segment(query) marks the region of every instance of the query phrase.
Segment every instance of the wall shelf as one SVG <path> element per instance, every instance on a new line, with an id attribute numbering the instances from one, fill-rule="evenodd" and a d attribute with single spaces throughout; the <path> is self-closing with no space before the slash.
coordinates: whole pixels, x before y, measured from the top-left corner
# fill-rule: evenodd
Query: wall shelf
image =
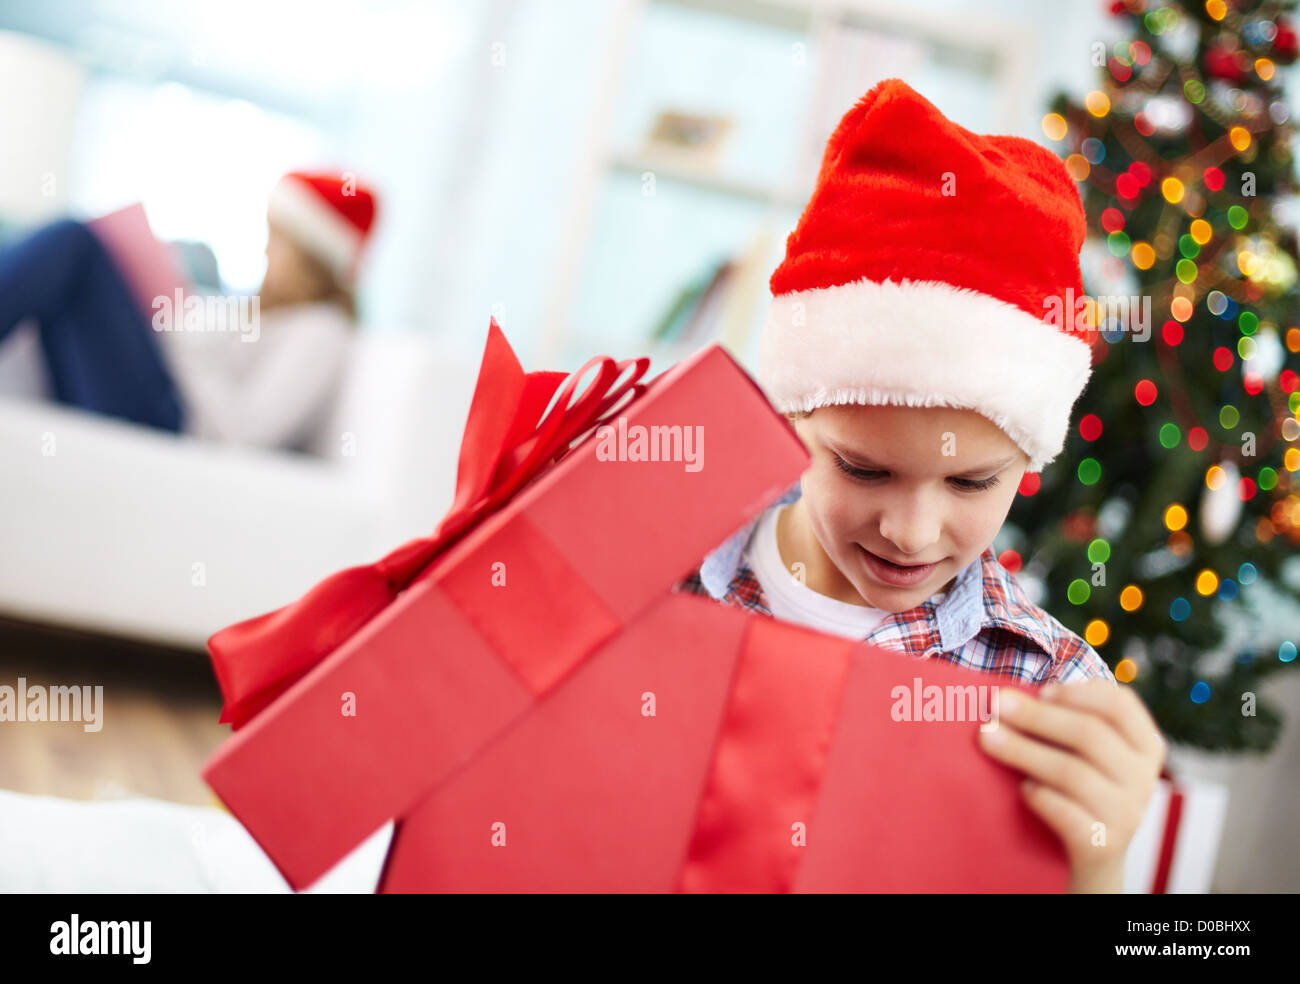
<path id="1" fill-rule="evenodd" d="M 697 231 L 713 234 L 750 208 L 753 226 L 733 244 L 738 256 L 764 237 L 777 243 L 802 210 L 813 187 L 826 137 L 854 99 L 866 90 L 865 77 L 913 76 L 907 66 L 925 62 L 931 89 L 944 91 L 990 132 L 1014 132 L 1025 108 L 1031 43 L 1022 25 L 919 11 L 879 0 L 621 0 L 594 49 L 604 52 L 581 168 L 570 189 L 569 221 L 558 243 L 550 293 L 538 343 L 540 364 L 563 366 L 595 344 L 630 342 L 585 324 L 596 312 L 616 311 L 633 328 L 646 318 L 653 286 L 667 304 L 679 289 L 687 255 L 717 238 L 683 233 L 681 254 L 664 247 L 666 223 L 680 219 L 723 223 Z M 647 95 L 665 92 L 655 109 L 726 113 L 726 100 L 739 100 L 738 134 L 761 132 L 771 104 L 774 126 L 790 138 L 773 157 L 723 155 L 716 167 L 700 168 L 638 149 L 634 125 L 647 124 Z M 701 86 L 696 107 L 673 65 L 702 68 L 694 26 L 713 39 L 726 36 L 733 21 L 738 45 L 757 45 L 755 87 L 779 94 L 788 79 L 793 103 L 746 105 L 746 82 L 721 76 L 717 87 Z M 678 213 L 639 211 L 627 201 L 636 194 L 634 182 L 648 172 L 667 185 L 659 194 Z M 764 299 L 766 279 L 750 275 L 736 288 L 755 293 L 733 307 L 758 309 Z M 626 234 L 627 268 L 611 263 L 612 241 Z M 667 43 L 663 56 L 647 55 L 646 46 Z M 812 73 L 803 77 L 791 68 L 797 58 Z M 665 253 L 659 262 L 645 251 L 653 245 Z M 727 60 L 735 52 L 724 44 L 717 57 Z M 694 197 L 671 195 L 674 187 L 689 191 Z M 615 208 L 603 223 L 599 209 Z M 629 222 L 646 224 L 644 237 Z M 596 228 L 603 230 L 603 241 L 592 241 Z M 714 206 L 698 195 L 718 196 Z M 661 277 L 663 284 L 649 284 L 645 278 Z"/>

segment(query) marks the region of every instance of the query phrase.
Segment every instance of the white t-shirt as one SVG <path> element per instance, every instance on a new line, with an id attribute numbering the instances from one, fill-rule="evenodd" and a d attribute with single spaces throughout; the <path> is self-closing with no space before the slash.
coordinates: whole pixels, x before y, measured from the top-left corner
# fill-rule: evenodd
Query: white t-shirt
<path id="1" fill-rule="evenodd" d="M 160 345 L 186 409 L 185 432 L 229 443 L 267 447 L 298 447 L 308 442 L 334 397 L 346 364 L 352 330 L 347 315 L 336 304 L 322 303 L 275 308 L 260 314 L 255 340 L 244 340 L 252 331 L 216 330 L 217 324 L 204 331 L 159 331 Z"/>
<path id="2" fill-rule="evenodd" d="M 785 505 L 767 509 L 755 529 L 744 559 L 759 582 L 773 615 L 784 620 L 808 626 L 820 631 L 864 640 L 890 613 L 875 608 L 843 602 L 816 592 L 800 581 L 782 564 L 777 539 L 777 520 Z"/>

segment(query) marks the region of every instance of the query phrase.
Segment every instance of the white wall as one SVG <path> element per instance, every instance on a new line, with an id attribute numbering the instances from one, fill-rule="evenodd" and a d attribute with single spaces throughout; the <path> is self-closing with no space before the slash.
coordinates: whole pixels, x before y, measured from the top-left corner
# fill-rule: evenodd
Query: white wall
<path id="1" fill-rule="evenodd" d="M 68 170 L 75 113 L 85 76 L 84 67 L 60 48 L 26 36 L 0 31 L 0 160 L 0 214 L 19 221 L 32 222 L 59 214 L 66 207 L 69 186 Z"/>

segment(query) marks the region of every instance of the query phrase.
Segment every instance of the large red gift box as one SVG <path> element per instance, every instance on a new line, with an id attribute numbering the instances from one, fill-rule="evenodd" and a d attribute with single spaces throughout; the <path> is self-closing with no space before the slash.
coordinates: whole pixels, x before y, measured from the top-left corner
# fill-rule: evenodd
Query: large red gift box
<path id="1" fill-rule="evenodd" d="M 380 885 L 382 892 L 1061 892 L 1069 875 L 1061 844 L 1019 801 L 1017 776 L 976 747 L 979 727 L 996 726 L 998 679 L 940 661 L 921 660 L 741 611 L 692 594 L 667 595 L 577 669 L 569 679 L 398 822 Z"/>
<path id="2" fill-rule="evenodd" d="M 594 360 L 555 394 L 564 374 L 523 372 L 494 322 L 466 428 L 453 510 L 434 537 L 404 545 L 376 564 L 334 574 L 293 606 L 227 628 L 208 641 L 235 733 L 204 767 L 203 776 L 295 888 L 305 888 L 389 819 L 403 815 L 490 738 L 528 711 L 575 666 L 663 595 L 710 550 L 781 494 L 807 465 L 807 451 L 754 384 L 720 347 L 711 346 L 634 391 L 629 386 L 646 366 Z M 568 444 L 601 420 L 608 420 L 570 450 Z M 577 392 L 591 367 L 597 375 Z"/>
<path id="3" fill-rule="evenodd" d="M 399 820 L 381 890 L 1061 890 L 1067 880 L 1061 848 L 1017 800 L 1014 775 L 976 749 L 974 707 L 953 699 L 939 720 L 897 721 L 900 705 L 920 716 L 927 685 L 997 693 L 989 678 L 944 664 L 914 660 L 669 592 L 706 552 L 780 495 L 807 465 L 807 451 L 746 375 L 715 345 L 645 385 L 634 383 L 646 366 L 593 359 L 597 377 L 580 393 L 558 373 L 524 373 L 493 324 L 462 448 L 455 506 L 434 536 L 405 545 L 375 564 L 334 574 L 293 605 L 221 631 L 208 643 L 236 732 L 205 767 L 205 778 L 295 888 L 305 888 L 391 817 Z"/>

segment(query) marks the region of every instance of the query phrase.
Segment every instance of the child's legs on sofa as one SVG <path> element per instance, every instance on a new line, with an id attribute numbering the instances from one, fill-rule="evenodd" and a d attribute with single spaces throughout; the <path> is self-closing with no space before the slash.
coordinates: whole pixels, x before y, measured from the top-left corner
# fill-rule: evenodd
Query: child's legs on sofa
<path id="1" fill-rule="evenodd" d="M 183 415 L 181 402 L 149 324 L 101 242 L 84 224 L 66 219 L 46 226 L 0 254 L 0 342 L 22 319 L 35 318 L 56 399 L 62 403 L 173 432 L 181 429 Z"/>

